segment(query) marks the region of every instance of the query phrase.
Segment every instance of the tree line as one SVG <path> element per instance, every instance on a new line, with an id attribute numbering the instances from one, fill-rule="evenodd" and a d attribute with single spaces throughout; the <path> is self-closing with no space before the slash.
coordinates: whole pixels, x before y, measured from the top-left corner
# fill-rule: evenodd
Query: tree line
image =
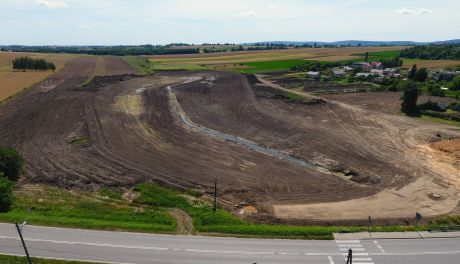
<path id="1" fill-rule="evenodd" d="M 447 59 L 460 60 L 460 45 L 448 44 L 450 45 L 432 45 L 416 46 L 402 50 L 400 56 L 405 58 L 416 59 L 436 60 Z"/>
<path id="2" fill-rule="evenodd" d="M 25 70 L 38 71 L 45 71 L 50 70 L 54 71 L 56 70 L 56 66 L 51 62 L 47 62 L 46 60 L 42 59 L 35 59 L 27 57 L 18 57 L 20 58 L 15 58 L 13 61 L 13 69 L 27 71 Z"/>

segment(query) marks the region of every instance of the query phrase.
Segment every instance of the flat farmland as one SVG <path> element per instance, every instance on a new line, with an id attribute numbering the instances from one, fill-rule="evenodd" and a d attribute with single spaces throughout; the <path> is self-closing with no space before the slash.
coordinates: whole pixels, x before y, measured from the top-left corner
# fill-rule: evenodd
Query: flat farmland
<path id="1" fill-rule="evenodd" d="M 403 58 L 403 67 L 410 69 L 412 65 L 416 64 L 418 68 L 422 68 L 435 69 L 452 67 L 460 65 L 460 61 L 458 60 L 432 60 L 412 59 L 407 59 Z"/>
<path id="2" fill-rule="evenodd" d="M 390 47 L 358 47 L 336 48 L 304 48 L 279 50 L 257 51 L 229 52 L 198 54 L 176 55 L 168 55 L 150 56 L 150 61 L 154 63 L 164 65 L 170 68 L 174 68 L 174 64 L 179 66 L 177 68 L 182 69 L 183 65 L 194 65 L 216 69 L 220 69 L 224 68 L 228 69 L 235 68 L 250 68 L 254 66 L 250 65 L 244 65 L 244 63 L 275 61 L 302 60 L 335 61 L 340 61 L 358 59 L 364 56 L 359 55 L 368 52 L 375 52 L 399 50 L 405 48 L 400 46 L 394 46 Z"/>
<path id="3" fill-rule="evenodd" d="M 76 57 L 76 55 L 62 54 L 54 54 L 24 53 L 0 52 L 0 101 L 1 101 L 19 92 L 25 88 L 49 76 L 53 73 L 52 71 L 42 72 L 30 72 L 14 71 L 12 68 L 12 59 L 19 57 L 26 56 L 34 58 L 42 58 L 55 64 L 58 72 L 63 67 L 71 60 Z"/>

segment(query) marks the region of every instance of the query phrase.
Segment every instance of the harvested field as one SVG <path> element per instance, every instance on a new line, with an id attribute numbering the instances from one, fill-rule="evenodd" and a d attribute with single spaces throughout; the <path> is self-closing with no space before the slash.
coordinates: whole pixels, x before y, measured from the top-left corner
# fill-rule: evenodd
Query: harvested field
<path id="1" fill-rule="evenodd" d="M 133 68 L 124 60 L 123 59 L 111 56 L 104 56 L 102 57 L 98 57 L 97 62 L 94 73 L 93 72 L 94 76 L 107 76 L 127 74 L 138 74 L 139 72 L 135 69 Z"/>
<path id="2" fill-rule="evenodd" d="M 444 69 L 450 67 L 458 66 L 460 65 L 460 61 L 458 60 L 431 60 L 411 59 L 405 59 L 404 57 L 403 62 L 403 67 L 409 69 L 415 64 L 416 64 L 418 68 L 439 69 Z"/>
<path id="3" fill-rule="evenodd" d="M 34 58 L 42 58 L 49 61 L 54 62 L 58 70 L 65 66 L 65 64 L 75 57 L 75 55 L 61 54 L 50 54 L 26 53 L 0 52 L 0 101 L 1 101 L 19 92 L 25 88 L 53 74 L 53 71 L 41 72 L 35 72 L 27 71 L 29 72 L 14 71 L 11 64 L 13 59 L 18 57 L 27 56 Z"/>
<path id="4" fill-rule="evenodd" d="M 190 64 L 203 65 L 213 65 L 216 67 L 220 67 L 219 65 L 237 64 L 247 62 L 274 61 L 282 60 L 303 59 L 325 61 L 338 61 L 355 59 L 362 57 L 355 54 L 363 54 L 367 51 L 372 52 L 392 50 L 400 50 L 405 47 L 392 46 L 394 47 L 361 47 L 339 48 L 304 48 L 279 50 L 257 51 L 231 52 L 227 52 L 200 54 L 168 55 L 162 55 L 150 57 L 152 62 L 160 63 L 166 65 Z"/>
<path id="5" fill-rule="evenodd" d="M 41 83 L 28 92 L 0 106 L 0 144 L 11 145 L 19 148 L 26 158 L 23 181 L 47 183 L 70 188 L 95 189 L 101 186 L 129 187 L 148 180 L 179 189 L 195 188 L 211 193 L 214 179 L 218 179 L 221 204 L 229 207 L 243 201 L 257 209 L 262 218 L 268 214 L 289 222 L 366 219 L 370 209 L 374 218 L 394 218 L 396 222 L 418 211 L 427 216 L 443 214 L 454 210 L 460 198 L 458 172 L 441 161 L 431 161 L 444 172 L 440 174 L 429 162 L 429 154 L 419 146 L 427 146 L 438 133 L 451 137 L 460 137 L 460 132 L 453 127 L 423 122 L 399 115 L 375 111 L 337 100 L 300 100 L 274 84 L 268 85 L 255 78 L 233 73 L 204 71 L 190 72 L 179 71 L 158 73 L 153 76 L 122 78 L 115 76 L 104 79 L 105 85 L 91 90 L 81 86 L 89 76 L 93 75 L 98 63 L 96 57 L 83 57 L 74 60 L 65 68 L 54 76 L 56 86 L 44 89 Z M 429 195 L 434 191 L 441 196 L 442 200 L 432 200 Z M 385 210 L 390 204 L 399 204 L 394 210 Z M 130 74 L 132 69 L 127 68 L 119 73 Z"/>

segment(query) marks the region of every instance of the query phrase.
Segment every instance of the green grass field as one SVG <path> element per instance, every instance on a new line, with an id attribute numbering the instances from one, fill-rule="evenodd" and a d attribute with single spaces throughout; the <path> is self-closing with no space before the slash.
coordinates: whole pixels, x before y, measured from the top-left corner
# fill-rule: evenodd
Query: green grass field
<path id="1" fill-rule="evenodd" d="M 139 73 L 144 74 L 149 74 L 153 73 L 153 69 L 154 70 L 148 59 L 149 58 L 145 58 L 136 56 L 124 56 L 123 59 L 131 66 L 136 69 Z"/>
<path id="2" fill-rule="evenodd" d="M 292 67 L 303 64 L 307 61 L 303 60 L 300 60 L 297 59 L 293 60 L 278 60 L 274 61 L 252 62 L 246 62 L 241 64 L 241 67 L 238 67 L 234 70 L 241 73 L 258 73 L 278 71 L 287 71 Z"/>
<path id="3" fill-rule="evenodd" d="M 63 226 L 79 227 L 112 230 L 126 230 L 150 232 L 174 233 L 176 228 L 175 220 L 169 215 L 166 209 L 161 208 L 157 209 L 149 207 L 143 207 L 118 198 L 110 198 L 106 191 L 99 193 L 92 193 L 69 191 L 53 187 L 46 187 L 38 190 L 28 191 L 22 191 L 17 194 L 12 209 L 6 213 L 0 213 L 0 221 L 11 222 L 27 220 L 31 223 L 40 225 Z"/>

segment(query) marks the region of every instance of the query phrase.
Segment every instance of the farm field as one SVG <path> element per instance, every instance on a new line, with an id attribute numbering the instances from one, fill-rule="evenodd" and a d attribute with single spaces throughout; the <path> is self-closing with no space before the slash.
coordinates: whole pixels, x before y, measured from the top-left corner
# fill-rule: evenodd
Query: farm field
<path id="1" fill-rule="evenodd" d="M 250 65 L 253 63 L 270 61 L 275 68 L 273 70 L 287 70 L 293 65 L 289 64 L 282 67 L 274 61 L 316 60 L 323 61 L 338 61 L 351 60 L 364 57 L 358 54 L 364 54 L 367 50 L 368 52 L 387 51 L 400 50 L 404 47 L 396 47 L 362 47 L 340 48 L 306 48 L 279 50 L 259 51 L 229 52 L 201 54 L 175 55 L 162 55 L 150 57 L 150 61 L 154 63 L 163 65 L 165 67 L 182 69 L 186 65 L 195 65 L 195 67 L 207 67 L 211 69 L 230 69 L 235 68 L 247 72 L 254 72 L 250 69 L 257 69 L 259 65 Z M 267 70 L 266 67 L 261 70 Z"/>
<path id="2" fill-rule="evenodd" d="M 370 210 L 374 218 L 393 224 L 403 223 L 417 211 L 429 218 L 455 211 L 460 200 L 458 174 L 460 169 L 454 159 L 443 159 L 443 153 L 430 144 L 451 137 L 460 137 L 460 131 L 455 127 L 405 117 L 392 110 L 399 101 L 398 94 L 377 93 L 351 94 L 346 98 L 326 96 L 319 98 L 310 94 L 309 90 L 292 92 L 264 77 L 217 71 L 172 71 L 137 77 L 130 75 L 141 71 L 119 57 L 81 56 L 70 61 L 68 65 L 25 93 L 0 105 L 0 144 L 17 147 L 25 158 L 23 183 L 45 183 L 61 187 L 93 191 L 105 186 L 127 188 L 149 181 L 180 190 L 194 189 L 208 194 L 212 194 L 215 177 L 219 184 L 219 201 L 226 209 L 234 210 L 234 204 L 244 202 L 257 208 L 257 213 L 247 218 L 266 223 L 281 221 L 288 223 L 330 223 L 335 221 L 351 224 L 366 220 Z M 382 100 L 388 103 L 388 109 L 376 105 Z M 128 78 L 119 78 L 120 74 L 132 76 Z M 390 210 L 384 206 L 398 204 Z M 94 75 L 102 77 L 89 81 Z"/>
<path id="3" fill-rule="evenodd" d="M 30 53 L 22 53 L 0 52 L 0 101 L 1 101 L 19 92 L 25 88 L 49 76 L 53 73 L 52 71 L 42 72 L 26 72 L 14 71 L 12 70 L 11 61 L 15 58 L 24 56 L 28 56 L 32 58 L 41 58 L 55 63 L 58 72 L 63 67 L 71 60 L 76 57 L 76 55 L 62 54 L 52 54 Z"/>

